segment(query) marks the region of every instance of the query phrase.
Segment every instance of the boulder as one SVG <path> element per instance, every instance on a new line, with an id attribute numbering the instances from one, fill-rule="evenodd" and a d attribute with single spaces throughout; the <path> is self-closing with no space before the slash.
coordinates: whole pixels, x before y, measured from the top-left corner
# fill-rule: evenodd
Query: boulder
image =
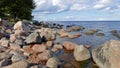
<path id="1" fill-rule="evenodd" d="M 38 32 L 33 32 L 35 33 L 31 33 L 26 39 L 25 42 L 28 44 L 37 43 L 35 44 L 39 43 L 42 43 L 42 39 Z"/>
<path id="2" fill-rule="evenodd" d="M 67 27 L 67 31 L 79 31 L 84 29 L 84 27 L 82 26 L 73 26 L 68 28 Z"/>
<path id="3" fill-rule="evenodd" d="M 55 44 L 52 49 L 53 52 L 57 52 L 55 51 L 59 50 L 63 49 L 63 46 L 60 44 Z"/>
<path id="4" fill-rule="evenodd" d="M 86 60 L 90 58 L 90 54 L 89 50 L 82 45 L 78 46 L 77 46 L 74 51 L 74 56 L 77 62 L 78 61 L 82 61 Z"/>
<path id="5" fill-rule="evenodd" d="M 46 66 L 50 68 L 58 68 L 59 62 L 59 60 L 55 57 L 50 58 L 47 62 L 46 65 Z"/>
<path id="6" fill-rule="evenodd" d="M 20 30 L 26 32 L 30 32 L 30 30 L 29 26 L 25 24 L 26 23 L 22 21 L 18 21 L 14 26 L 14 28 L 13 26 L 14 30 Z"/>
<path id="7" fill-rule="evenodd" d="M 67 37 L 69 34 L 68 32 L 63 29 L 60 29 L 57 33 L 59 34 L 61 38 Z"/>
<path id="8" fill-rule="evenodd" d="M 5 38 L 2 38 L 0 41 L 1 44 L 0 45 L 6 47 L 8 47 L 9 43 L 9 40 Z"/>
<path id="9" fill-rule="evenodd" d="M 21 49 L 20 45 L 19 45 L 15 43 L 10 43 L 10 47 L 15 50 L 17 50 Z"/>
<path id="10" fill-rule="evenodd" d="M 103 33 L 98 33 L 95 35 L 100 36 L 105 36 L 105 34 Z"/>
<path id="11" fill-rule="evenodd" d="M 92 51 L 92 55 L 93 59 L 100 68 L 120 68 L 120 57 L 119 59 L 120 55 L 119 53 L 120 51 L 120 41 L 115 40 L 111 40 L 106 42 L 100 46 L 93 49 Z"/>
<path id="12" fill-rule="evenodd" d="M 50 40 L 55 40 L 56 38 L 56 31 L 54 29 L 48 28 L 42 28 L 34 31 L 40 32 L 40 35 L 45 37 L 47 40 L 52 41 Z"/>
<path id="13" fill-rule="evenodd" d="M 18 62 L 12 63 L 11 65 L 3 67 L 1 68 L 28 68 L 29 67 L 29 63 L 26 61 L 20 61 Z"/>
<path id="14" fill-rule="evenodd" d="M 52 52 L 48 50 L 47 50 L 42 53 L 38 54 L 38 59 L 41 61 L 46 61 L 50 58 L 52 57 Z"/>
<path id="15" fill-rule="evenodd" d="M 74 50 L 76 46 L 79 46 L 77 44 L 70 42 L 66 41 L 62 43 L 64 44 L 63 45 L 66 50 Z"/>
<path id="16" fill-rule="evenodd" d="M 36 52 L 43 52 L 48 48 L 43 44 L 35 44 L 32 48 L 33 51 Z"/>
<path id="17" fill-rule="evenodd" d="M 13 55 L 11 59 L 13 63 L 14 62 L 24 60 L 26 60 L 26 57 L 22 55 L 18 54 L 20 55 Z"/>
<path id="18" fill-rule="evenodd" d="M 92 35 L 98 32 L 100 30 L 96 29 L 92 29 L 88 30 L 84 33 L 87 35 Z"/>

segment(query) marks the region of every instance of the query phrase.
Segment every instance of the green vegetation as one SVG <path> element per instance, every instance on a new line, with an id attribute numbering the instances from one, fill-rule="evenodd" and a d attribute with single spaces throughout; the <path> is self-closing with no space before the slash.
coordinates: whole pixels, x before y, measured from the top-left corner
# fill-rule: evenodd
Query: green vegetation
<path id="1" fill-rule="evenodd" d="M 31 15 L 32 11 L 35 7 L 35 4 L 33 0 L 0 0 L 0 18 L 8 18 L 16 20 L 22 19 L 20 20 L 24 19 L 31 20 L 33 16 Z"/>

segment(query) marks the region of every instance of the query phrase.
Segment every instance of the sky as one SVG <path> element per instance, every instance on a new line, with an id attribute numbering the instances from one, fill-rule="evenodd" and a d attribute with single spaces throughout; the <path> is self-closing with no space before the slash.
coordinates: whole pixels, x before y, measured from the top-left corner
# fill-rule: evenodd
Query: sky
<path id="1" fill-rule="evenodd" d="M 120 20 L 120 0 L 34 0 L 36 5 L 36 8 L 33 10 L 32 15 L 34 16 L 34 20 L 43 21 L 100 21 L 98 20 L 103 21 L 107 21 Z"/>

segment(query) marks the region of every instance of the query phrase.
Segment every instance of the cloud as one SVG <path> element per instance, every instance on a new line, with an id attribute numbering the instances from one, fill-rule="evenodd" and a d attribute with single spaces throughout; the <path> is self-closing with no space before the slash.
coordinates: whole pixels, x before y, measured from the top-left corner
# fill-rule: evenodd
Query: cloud
<path id="1" fill-rule="evenodd" d="M 97 0 L 94 4 L 93 9 L 103 10 L 112 11 L 118 9 L 120 9 L 119 4 L 120 4 L 120 0 Z"/>
<path id="2" fill-rule="evenodd" d="M 46 16 L 50 14 L 54 14 L 61 13 L 62 15 L 62 12 L 69 12 L 69 11 L 72 12 L 78 12 L 84 10 L 85 10 L 85 12 L 90 10 L 91 11 L 97 10 L 102 12 L 105 11 L 109 12 L 113 12 L 113 13 L 119 10 L 120 10 L 120 0 L 34 0 L 36 4 L 36 8 L 34 9 L 32 14 L 35 18 L 39 19 L 40 18 L 44 20 L 45 17 L 42 17 L 46 15 Z M 74 18 L 73 18 L 67 15 L 68 16 L 63 18 L 65 19 L 76 19 Z M 65 13 L 64 14 L 63 16 L 65 16 Z M 71 14 L 72 16 L 72 13 Z"/>

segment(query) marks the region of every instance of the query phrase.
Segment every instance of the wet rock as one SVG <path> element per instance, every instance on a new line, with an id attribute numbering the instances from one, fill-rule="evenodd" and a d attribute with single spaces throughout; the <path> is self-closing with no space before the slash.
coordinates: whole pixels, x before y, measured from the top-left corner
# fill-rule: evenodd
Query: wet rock
<path id="1" fill-rule="evenodd" d="M 57 58 L 53 57 L 51 58 L 47 61 L 46 66 L 50 68 L 58 68 L 59 62 L 59 60 Z"/>
<path id="2" fill-rule="evenodd" d="M 120 68 L 120 58 L 119 60 L 120 54 L 119 55 L 120 47 L 120 41 L 115 40 L 111 40 L 106 42 L 105 43 L 98 47 L 93 49 L 92 52 L 93 59 L 100 68 Z"/>
<path id="3" fill-rule="evenodd" d="M 24 60 L 26 60 L 26 57 L 22 55 L 13 55 L 11 59 L 13 63 L 14 62 Z"/>
<path id="4" fill-rule="evenodd" d="M 27 44 L 38 43 L 42 43 L 42 39 L 38 32 L 33 32 L 35 33 L 32 33 L 27 37 L 25 41 Z"/>
<path id="5" fill-rule="evenodd" d="M 103 33 L 98 33 L 95 35 L 100 36 L 105 36 L 105 34 Z"/>
<path id="6" fill-rule="evenodd" d="M 113 34 L 115 34 L 119 32 L 116 30 L 111 30 L 113 31 L 109 31 Z"/>
<path id="7" fill-rule="evenodd" d="M 77 36 L 69 34 L 68 37 L 68 38 L 73 39 L 77 37 Z"/>
<path id="8" fill-rule="evenodd" d="M 90 58 L 90 54 L 89 50 L 82 45 L 78 46 L 77 46 L 74 51 L 74 56 L 77 61 L 82 61 L 86 60 Z"/>
<path id="9" fill-rule="evenodd" d="M 20 61 L 18 62 L 12 63 L 11 65 L 3 67 L 1 68 L 28 68 L 29 67 L 29 63 L 25 61 Z"/>
<path id="10" fill-rule="evenodd" d="M 79 31 L 84 29 L 84 27 L 82 26 L 73 26 L 66 29 L 71 32 L 72 31 Z"/>
<path id="11" fill-rule="evenodd" d="M 11 60 L 7 59 L 4 59 L 0 61 L 0 67 L 6 66 L 10 64 L 11 64 Z"/>
<path id="12" fill-rule="evenodd" d="M 87 35 L 92 35 L 98 32 L 100 30 L 96 29 L 91 29 L 87 31 L 84 33 Z"/>
<path id="13" fill-rule="evenodd" d="M 57 33 L 59 34 L 61 38 L 67 37 L 69 34 L 68 32 L 63 29 L 60 29 Z"/>
<path id="14" fill-rule="evenodd" d="M 14 26 L 14 28 L 13 26 L 14 30 L 20 30 L 25 32 L 29 32 L 30 30 L 29 26 L 25 24 L 26 23 L 22 21 L 18 21 Z"/>
<path id="15" fill-rule="evenodd" d="M 63 45 L 66 50 L 74 50 L 76 46 L 79 46 L 77 44 L 70 42 L 66 41 L 62 43 L 64 44 Z"/>
<path id="16" fill-rule="evenodd" d="M 35 44 L 32 48 L 33 51 L 36 52 L 43 52 L 48 48 L 43 44 Z"/>

